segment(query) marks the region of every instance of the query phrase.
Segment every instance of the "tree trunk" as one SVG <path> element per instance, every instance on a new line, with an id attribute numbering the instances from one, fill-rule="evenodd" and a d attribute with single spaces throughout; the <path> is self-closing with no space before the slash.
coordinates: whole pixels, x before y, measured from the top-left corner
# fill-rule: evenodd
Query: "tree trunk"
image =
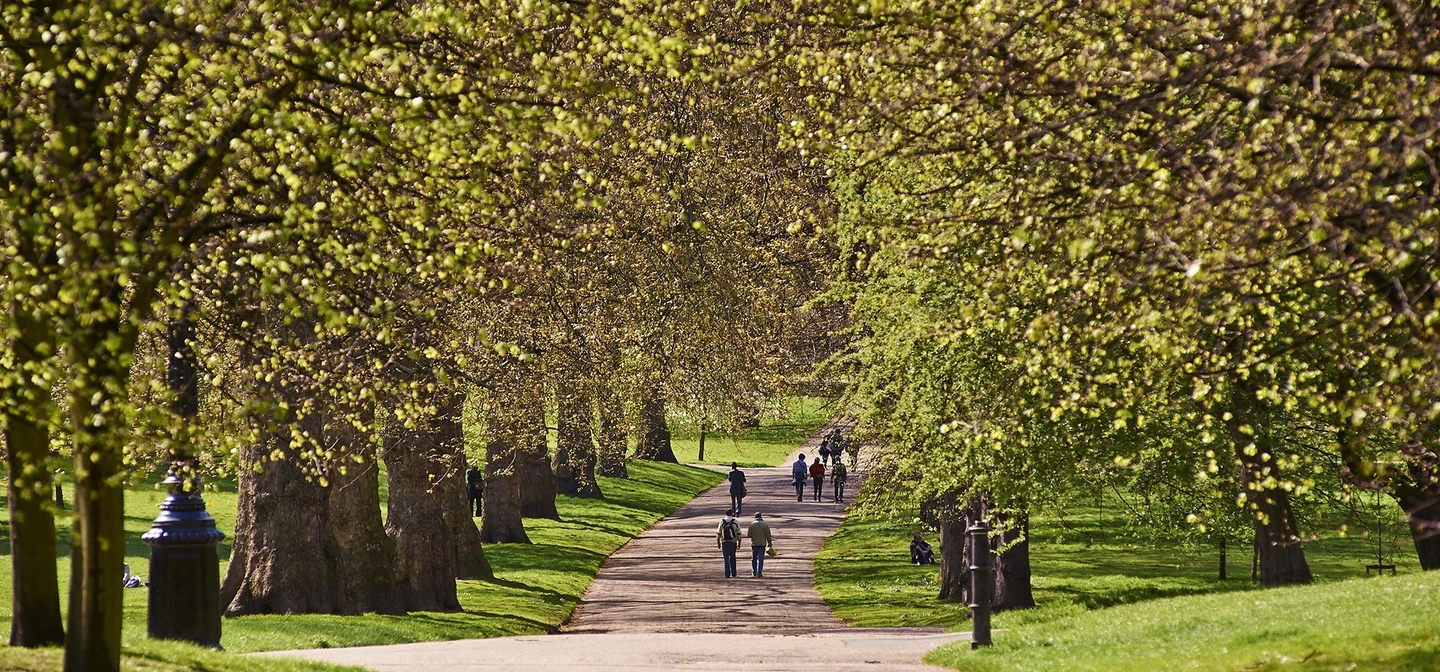
<path id="1" fill-rule="evenodd" d="M 12 566 L 12 625 L 9 645 L 31 647 L 62 645 L 65 639 L 59 603 L 55 520 L 53 511 L 46 505 L 54 475 L 47 462 L 50 454 L 49 431 L 52 406 L 49 386 L 34 382 L 47 379 L 40 370 L 53 348 L 53 329 L 17 308 L 12 313 L 19 334 L 12 344 L 15 370 L 23 373 L 16 377 L 12 405 L 7 405 L 5 438 L 8 479 L 9 528 Z M 59 483 L 54 483 L 58 508 L 63 508 L 63 494 Z"/>
<path id="2" fill-rule="evenodd" d="M 1404 512 L 1422 569 L 1427 571 L 1440 569 L 1440 456 L 1420 443 L 1412 442 L 1403 447 L 1408 481 L 1394 488 L 1394 496 Z"/>
<path id="3" fill-rule="evenodd" d="M 1001 534 L 991 540 L 995 548 L 1004 550 L 999 553 L 994 572 L 995 585 L 992 606 L 997 611 L 1011 609 L 1033 608 L 1035 604 L 1032 591 L 1028 531 L 1028 512 L 1010 520 L 1000 516 L 998 522 L 1001 527 Z"/>
<path id="4" fill-rule="evenodd" d="M 1255 525 L 1255 547 L 1258 558 L 1259 583 L 1268 586 L 1306 584 L 1313 580 L 1305 556 L 1286 491 L 1281 488 L 1262 485 L 1270 478 L 1279 480 L 1281 476 L 1259 423 L 1259 414 L 1254 410 L 1257 403 L 1249 381 L 1241 381 L 1234 386 L 1231 418 L 1226 423 L 1233 442 L 1247 501 Z"/>
<path id="5" fill-rule="evenodd" d="M 19 335 L 12 344 L 15 370 L 27 375 L 16 376 L 12 405 L 6 415 L 7 498 L 9 507 L 12 568 L 12 625 L 10 640 L 12 646 L 36 647 L 61 645 L 65 642 L 59 602 L 55 520 L 53 511 L 46 506 L 53 475 L 47 463 L 50 454 L 49 425 L 52 412 L 50 386 L 36 383 L 47 379 L 41 370 L 49 353 L 53 357 L 54 329 L 17 307 L 11 312 Z M 54 483 L 59 508 L 63 508 L 63 492 L 59 483 Z"/>
<path id="6" fill-rule="evenodd" d="M 517 412 L 525 414 L 526 418 L 520 419 L 525 435 L 516 437 L 515 448 L 515 469 L 521 492 L 521 511 L 523 517 L 559 520 L 559 515 L 555 505 L 556 491 L 555 475 L 552 471 L 543 397 L 537 380 L 527 378 L 525 389 L 509 399 L 509 403 L 514 404 Z"/>
<path id="7" fill-rule="evenodd" d="M 698 448 L 697 462 L 704 463 L 704 453 L 706 438 L 706 429 L 702 421 L 702 423 L 699 429 Z"/>
<path id="8" fill-rule="evenodd" d="M 385 527 L 395 544 L 396 554 L 395 570 L 406 608 L 413 611 L 459 611 L 456 579 L 458 573 L 456 545 L 445 519 L 449 491 L 440 483 L 447 471 L 456 467 L 452 458 L 458 446 L 451 444 L 445 426 L 449 422 L 438 417 L 419 420 L 415 428 L 387 428 L 383 453 L 389 480 L 388 514 Z"/>
<path id="9" fill-rule="evenodd" d="M 116 479 L 123 470 L 121 448 L 124 444 L 124 419 L 110 409 L 123 406 L 128 372 L 108 346 L 100 344 L 106 335 L 120 332 L 119 324 L 99 325 L 69 345 L 72 376 L 70 384 L 70 411 L 75 469 L 74 517 L 71 554 L 72 570 L 64 667 L 68 670 L 118 670 L 121 647 L 121 625 L 123 621 L 123 570 L 125 549 L 123 491 Z"/>
<path id="10" fill-rule="evenodd" d="M 969 602 L 968 573 L 969 559 L 967 551 L 966 532 L 971 520 L 964 510 L 953 506 L 946 506 L 941 509 L 939 519 L 940 523 L 939 548 L 940 555 L 939 568 L 940 591 L 938 596 L 940 600 L 963 602 Z"/>
<path id="11" fill-rule="evenodd" d="M 618 397 L 613 390 L 605 389 L 599 393 L 597 401 L 599 426 L 597 474 L 619 478 L 628 478 L 627 458 L 628 450 L 628 441 L 625 430 L 623 408 Z"/>
<path id="12" fill-rule="evenodd" d="M 594 498 L 602 496 L 596 478 L 597 457 L 595 445 L 591 435 L 591 400 L 587 395 L 561 393 L 557 413 L 558 434 L 555 467 L 557 491 L 563 494 Z"/>
<path id="13" fill-rule="evenodd" d="M 1219 566 L 1218 579 L 1225 580 L 1228 578 L 1227 573 L 1227 542 L 1226 538 L 1222 537 L 1219 542 Z"/>
<path id="14" fill-rule="evenodd" d="M 482 546 L 480 531 L 473 518 L 465 475 L 468 468 L 463 447 L 463 423 L 458 423 L 458 414 L 456 430 L 461 438 L 461 448 L 452 455 L 452 466 L 441 481 L 442 496 L 446 498 L 444 518 L 455 545 L 457 579 L 494 579 L 494 573 Z M 456 413 L 462 410 L 457 406 Z"/>
<path id="15" fill-rule="evenodd" d="M 237 521 L 229 566 L 221 590 L 221 603 L 227 605 L 225 615 L 339 613 L 337 559 L 330 555 L 328 497 L 325 490 L 300 468 L 287 425 L 267 433 L 263 444 L 242 447 L 240 457 Z M 272 450 L 283 454 L 279 460 L 270 460 Z M 369 568 L 369 572 L 387 572 L 387 568 Z M 314 419 L 305 419 L 304 426 L 314 426 Z"/>
<path id="16" fill-rule="evenodd" d="M 535 444 L 545 440 L 543 408 L 538 416 L 525 407 L 539 404 L 538 395 L 529 378 L 512 369 L 498 374 L 485 406 L 486 428 L 486 487 L 484 493 L 484 515 L 482 519 L 481 538 L 484 543 L 531 543 L 523 527 L 522 512 L 523 505 L 518 446 Z"/>
<path id="17" fill-rule="evenodd" d="M 671 435 L 667 424 L 664 398 L 655 390 L 644 399 L 641 404 L 637 429 L 638 438 L 636 452 L 636 458 L 663 462 L 678 463 L 671 444 Z"/>
<path id="18" fill-rule="evenodd" d="M 337 449 L 337 457 L 328 472 L 327 502 L 328 526 L 338 568 L 336 609 L 340 614 L 355 615 L 371 612 L 386 614 L 405 614 L 400 585 L 393 572 L 384 570 L 396 566 L 395 548 L 382 519 L 378 492 L 379 476 L 376 448 L 369 436 L 337 417 L 336 426 L 326 427 L 326 444 Z"/>

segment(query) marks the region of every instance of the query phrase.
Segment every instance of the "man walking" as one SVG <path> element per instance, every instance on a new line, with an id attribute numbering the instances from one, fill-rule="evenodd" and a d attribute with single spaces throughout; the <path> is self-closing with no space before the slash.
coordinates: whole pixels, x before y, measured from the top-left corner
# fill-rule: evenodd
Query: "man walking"
<path id="1" fill-rule="evenodd" d="M 762 514 L 758 512 L 754 516 L 754 521 L 749 525 L 747 532 L 752 548 L 752 577 L 763 577 L 763 567 L 767 548 L 773 547 L 773 542 L 770 528 L 763 518 Z"/>
<path id="2" fill-rule="evenodd" d="M 797 502 L 803 501 L 803 493 L 808 471 L 808 466 L 806 462 L 806 455 L 800 454 L 797 460 L 792 466 L 792 481 L 796 492 Z"/>
<path id="3" fill-rule="evenodd" d="M 471 506 L 475 517 L 480 517 L 482 514 L 483 500 L 483 493 L 485 484 L 482 471 L 477 467 L 472 466 L 466 471 L 467 481 L 467 490 Z"/>
<path id="4" fill-rule="evenodd" d="M 813 501 L 817 502 L 821 501 L 821 496 L 825 471 L 825 467 L 821 462 L 820 458 L 817 457 L 809 468 L 808 472 L 813 482 Z"/>
<path id="5" fill-rule="evenodd" d="M 737 515 L 742 513 L 743 499 L 747 493 L 745 484 L 746 480 L 746 476 L 743 471 L 739 471 L 737 463 L 732 462 L 731 469 L 727 477 L 730 484 L 730 494 L 732 501 L 732 507 Z"/>
<path id="6" fill-rule="evenodd" d="M 737 552 L 741 534 L 741 529 L 739 523 L 734 517 L 735 511 L 727 508 L 726 514 L 718 526 L 716 535 L 717 546 L 722 552 L 724 564 L 725 578 L 733 578 L 738 576 L 737 567 Z"/>
<path id="7" fill-rule="evenodd" d="M 833 485 L 834 499 L 836 503 L 842 502 L 844 498 L 844 491 L 848 472 L 843 459 L 837 459 L 831 474 L 831 480 Z"/>

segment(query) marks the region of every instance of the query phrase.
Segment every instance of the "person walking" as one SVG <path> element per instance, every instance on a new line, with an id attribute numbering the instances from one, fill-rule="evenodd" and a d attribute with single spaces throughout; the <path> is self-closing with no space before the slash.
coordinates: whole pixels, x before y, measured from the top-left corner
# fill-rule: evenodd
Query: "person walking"
<path id="1" fill-rule="evenodd" d="M 747 529 L 747 536 L 750 540 L 752 549 L 752 577 L 763 577 L 763 567 L 767 548 L 773 547 L 773 541 L 770 528 L 763 518 L 761 512 L 754 513 L 754 519 Z"/>
<path id="2" fill-rule="evenodd" d="M 809 465 L 805 461 L 805 453 L 801 453 L 801 459 L 796 460 L 791 467 L 791 485 L 795 486 L 795 502 L 805 502 L 805 479 L 809 474 Z"/>
<path id="3" fill-rule="evenodd" d="M 818 456 L 809 468 L 808 472 L 813 482 L 813 501 L 817 502 L 821 501 L 821 496 L 825 472 L 825 467 Z"/>
<path id="4" fill-rule="evenodd" d="M 721 550 L 724 563 L 725 578 L 733 578 L 738 576 L 737 567 L 737 552 L 740 541 L 741 531 L 740 525 L 734 516 L 736 512 L 732 509 L 727 509 L 724 517 L 718 526 L 716 535 L 717 547 Z"/>
<path id="5" fill-rule="evenodd" d="M 837 503 L 844 501 L 844 492 L 846 481 L 848 476 L 848 472 L 843 459 L 837 459 L 831 473 L 831 480 L 833 485 L 834 501 Z"/>
<path id="6" fill-rule="evenodd" d="M 476 518 L 482 516 L 483 499 L 483 495 L 485 484 L 482 471 L 477 467 L 472 466 L 466 471 L 467 485 L 467 490 L 471 507 Z"/>
<path id="7" fill-rule="evenodd" d="M 797 502 L 803 501 L 803 494 L 808 472 L 808 468 L 805 454 L 800 454 L 797 460 L 792 466 L 792 483 L 795 488 Z"/>
<path id="8" fill-rule="evenodd" d="M 743 499 L 747 493 L 745 473 L 739 469 L 737 463 L 732 462 L 731 469 L 727 476 L 730 486 L 730 494 L 732 501 L 732 507 L 736 515 L 742 514 Z"/>

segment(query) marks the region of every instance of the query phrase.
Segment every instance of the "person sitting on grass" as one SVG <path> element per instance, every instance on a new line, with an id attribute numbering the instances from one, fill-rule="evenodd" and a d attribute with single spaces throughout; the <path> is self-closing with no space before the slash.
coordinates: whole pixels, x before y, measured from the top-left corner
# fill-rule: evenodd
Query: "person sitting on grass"
<path id="1" fill-rule="evenodd" d="M 914 565 L 925 565 L 934 563 L 933 552 L 931 547 L 928 543 L 924 541 L 921 533 L 916 532 L 910 545 L 911 560 Z"/>

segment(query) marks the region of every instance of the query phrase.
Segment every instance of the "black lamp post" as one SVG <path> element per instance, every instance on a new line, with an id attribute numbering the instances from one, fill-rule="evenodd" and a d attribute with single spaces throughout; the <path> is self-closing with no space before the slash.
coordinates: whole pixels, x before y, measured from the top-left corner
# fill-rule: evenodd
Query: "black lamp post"
<path id="1" fill-rule="evenodd" d="M 967 530 L 970 581 L 969 592 L 972 621 L 972 650 L 985 646 L 992 646 L 990 620 L 994 584 L 992 557 L 989 536 L 991 528 L 983 519 L 977 519 Z"/>
<path id="2" fill-rule="evenodd" d="M 219 596 L 218 543 L 226 536 L 217 529 L 200 493 L 200 480 L 197 476 L 188 482 L 173 467 L 163 482 L 170 490 L 152 527 L 141 539 L 151 548 L 148 618 L 148 636 L 158 639 L 184 640 L 216 649 L 220 648 L 221 629 Z"/>
<path id="3" fill-rule="evenodd" d="M 174 453 L 170 471 L 162 483 L 170 489 L 151 528 L 141 539 L 151 548 L 148 618 L 148 635 L 153 638 L 183 640 L 218 649 L 221 635 L 218 556 L 217 546 L 224 536 L 207 510 L 201 494 L 201 480 L 194 472 L 193 460 L 186 458 L 190 451 L 182 449 Z M 167 370 L 167 382 L 174 396 L 173 409 L 182 422 L 189 423 L 198 413 L 198 380 L 193 349 L 195 327 L 187 305 L 170 325 L 168 336 L 170 355 Z M 179 443 L 188 447 L 188 435 Z"/>

